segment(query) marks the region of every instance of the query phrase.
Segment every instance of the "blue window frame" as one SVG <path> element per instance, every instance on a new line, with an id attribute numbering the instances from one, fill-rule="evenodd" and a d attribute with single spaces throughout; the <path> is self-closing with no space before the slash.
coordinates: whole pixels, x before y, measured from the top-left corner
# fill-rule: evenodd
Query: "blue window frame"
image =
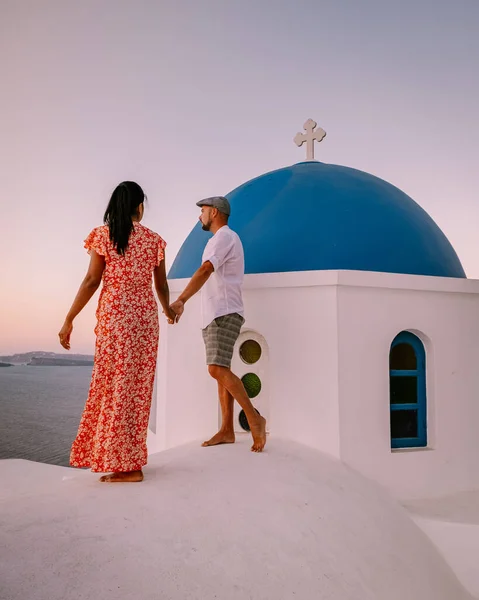
<path id="1" fill-rule="evenodd" d="M 426 385 L 426 364 L 424 347 L 420 339 L 412 333 L 402 331 L 392 342 L 389 359 L 390 373 L 390 416 L 391 448 L 427 447 L 427 408 Z"/>

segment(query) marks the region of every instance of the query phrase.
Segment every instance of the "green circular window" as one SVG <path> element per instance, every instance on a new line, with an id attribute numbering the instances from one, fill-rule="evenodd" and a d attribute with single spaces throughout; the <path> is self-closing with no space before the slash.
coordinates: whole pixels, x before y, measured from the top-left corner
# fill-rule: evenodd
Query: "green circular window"
<path id="1" fill-rule="evenodd" d="M 250 427 L 243 409 L 239 414 L 239 421 L 240 425 L 244 431 L 250 431 Z M 258 410 L 255 407 L 256 413 L 260 414 Z"/>
<path id="2" fill-rule="evenodd" d="M 243 361 L 248 364 L 253 364 L 257 362 L 261 357 L 262 351 L 260 344 L 256 341 L 251 339 L 246 341 L 241 345 L 240 350 L 240 356 Z"/>
<path id="3" fill-rule="evenodd" d="M 243 376 L 241 380 L 244 386 L 249 398 L 254 398 L 259 395 L 262 386 L 261 381 L 257 375 L 253 373 L 248 373 Z"/>

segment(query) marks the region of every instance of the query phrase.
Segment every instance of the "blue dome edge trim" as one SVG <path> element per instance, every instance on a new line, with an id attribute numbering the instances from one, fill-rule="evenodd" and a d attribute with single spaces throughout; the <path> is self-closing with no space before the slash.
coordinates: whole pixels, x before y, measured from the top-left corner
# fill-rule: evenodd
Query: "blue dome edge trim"
<path id="1" fill-rule="evenodd" d="M 229 224 L 242 240 L 245 253 L 245 274 L 302 271 L 339 270 L 364 271 L 445 277 L 466 278 L 465 272 L 456 253 L 447 238 L 429 215 L 411 198 L 394 185 L 363 171 L 342 166 L 308 161 L 266 173 L 244 183 L 227 194 L 233 209 Z M 203 250 L 210 236 L 197 223 L 183 244 L 169 272 L 169 279 L 189 278 L 200 265 Z"/>

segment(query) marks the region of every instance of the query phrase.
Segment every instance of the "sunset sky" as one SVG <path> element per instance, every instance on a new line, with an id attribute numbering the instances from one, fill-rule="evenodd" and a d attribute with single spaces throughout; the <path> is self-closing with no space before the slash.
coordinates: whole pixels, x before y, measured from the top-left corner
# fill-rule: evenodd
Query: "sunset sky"
<path id="1" fill-rule="evenodd" d="M 226 193 L 256 175 L 303 160 L 306 152 L 291 141 L 310 116 L 328 133 L 316 150 L 317 160 L 359 168 L 393 183 L 416 200 L 435 220 L 455 247 L 469 278 L 479 278 L 479 206 L 477 185 L 479 130 L 479 0 L 407 0 L 161 0 L 2 0 L 0 27 L 1 72 L 0 129 L 1 175 L 0 354 L 33 350 L 62 351 L 56 336 L 89 263 L 82 241 L 101 220 L 110 193 L 119 181 L 132 178 L 143 186 L 149 198 L 144 224 L 159 232 L 168 243 L 167 262 L 169 266 L 199 215 L 195 202 L 205 196 Z M 75 323 L 71 352 L 93 352 L 96 296 Z"/>

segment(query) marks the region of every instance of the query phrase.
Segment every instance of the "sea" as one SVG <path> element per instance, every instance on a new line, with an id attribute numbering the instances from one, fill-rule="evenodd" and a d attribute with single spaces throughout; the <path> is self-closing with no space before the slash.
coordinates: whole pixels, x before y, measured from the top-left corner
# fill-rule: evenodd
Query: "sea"
<path id="1" fill-rule="evenodd" d="M 57 465 L 68 466 L 70 449 L 77 432 L 81 415 L 87 398 L 92 370 L 91 366 L 25 366 L 0 367 L 0 459 L 17 458 Z"/>

